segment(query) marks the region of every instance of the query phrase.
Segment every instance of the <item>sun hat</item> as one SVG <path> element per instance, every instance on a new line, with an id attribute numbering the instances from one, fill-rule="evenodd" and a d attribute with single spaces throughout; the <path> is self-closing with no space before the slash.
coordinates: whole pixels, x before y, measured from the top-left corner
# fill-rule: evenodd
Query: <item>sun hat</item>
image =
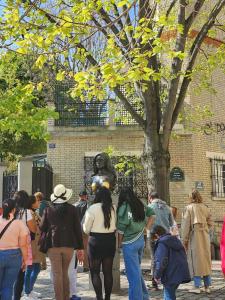
<path id="1" fill-rule="evenodd" d="M 55 186 L 53 192 L 50 197 L 51 201 L 57 204 L 62 204 L 68 201 L 71 197 L 73 192 L 72 189 L 67 189 L 63 184 L 59 184 Z"/>

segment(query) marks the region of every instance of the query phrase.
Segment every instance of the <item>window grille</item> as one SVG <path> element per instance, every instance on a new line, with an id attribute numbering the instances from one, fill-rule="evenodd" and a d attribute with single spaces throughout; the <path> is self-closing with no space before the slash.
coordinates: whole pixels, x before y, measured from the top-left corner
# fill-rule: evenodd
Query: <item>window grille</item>
<path id="1" fill-rule="evenodd" d="M 217 158 L 213 158 L 215 159 L 211 159 L 212 175 L 212 196 L 215 197 L 221 198 L 225 198 L 225 159 Z"/>

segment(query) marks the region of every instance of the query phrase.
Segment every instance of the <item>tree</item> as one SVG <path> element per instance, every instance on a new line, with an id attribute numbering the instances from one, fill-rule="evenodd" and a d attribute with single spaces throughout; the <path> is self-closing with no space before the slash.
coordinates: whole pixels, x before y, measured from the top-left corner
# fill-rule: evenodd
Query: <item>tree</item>
<path id="1" fill-rule="evenodd" d="M 216 67 L 215 60 L 218 64 L 224 61 L 224 42 L 215 39 L 219 32 L 224 33 L 224 12 L 225 0 L 132 0 L 65 0 L 43 1 L 39 2 L 34 0 L 19 1 L 7 0 L 5 14 L 1 21 L 2 25 L 1 29 L 4 37 L 2 47 L 25 55 L 34 49 L 39 56 L 35 64 L 41 68 L 45 62 L 54 61 L 54 57 L 60 57 L 62 63 L 68 64 L 72 58 L 81 63 L 85 68 L 81 70 L 76 68 L 68 72 L 62 66 L 57 75 L 57 79 L 62 81 L 65 75 L 71 77 L 75 83 L 73 95 L 84 99 L 96 97 L 101 100 L 112 91 L 143 130 L 145 138 L 143 161 L 147 174 L 149 190 L 160 190 L 161 197 L 168 200 L 169 196 L 169 176 L 170 161 L 169 144 L 173 128 L 183 107 L 190 83 L 198 70 L 204 68 L 211 71 Z M 207 51 L 204 47 L 204 42 L 210 38 L 218 47 L 212 51 Z M 134 104 L 138 101 L 142 108 L 142 112 L 136 110 Z M 92 45 L 98 42 L 98 49 Z"/>
<path id="2" fill-rule="evenodd" d="M 57 116 L 54 112 L 46 107 L 47 104 L 43 95 L 43 91 L 38 88 L 38 84 L 36 84 L 35 90 L 31 82 L 35 83 L 35 76 L 43 77 L 40 71 L 32 71 L 32 78 L 31 73 L 32 59 L 26 57 L 18 56 L 14 53 L 9 53 L 7 54 L 2 54 L 0 62 L 0 93 L 1 99 L 0 114 L 1 118 L 0 123 L 0 149 L 1 157 L 7 158 L 8 156 L 15 157 L 11 155 L 27 155 L 35 153 L 41 153 L 46 150 L 47 127 L 46 124 L 47 119 L 52 116 Z"/>

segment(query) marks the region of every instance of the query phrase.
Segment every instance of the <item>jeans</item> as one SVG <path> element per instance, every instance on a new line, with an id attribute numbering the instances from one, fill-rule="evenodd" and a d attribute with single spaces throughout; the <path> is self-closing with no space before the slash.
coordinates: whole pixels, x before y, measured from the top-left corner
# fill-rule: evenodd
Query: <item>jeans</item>
<path id="1" fill-rule="evenodd" d="M 24 288 L 25 294 L 30 294 L 33 289 L 35 283 L 38 275 L 40 271 L 40 263 L 34 263 L 31 265 L 27 266 L 26 272 L 25 273 L 24 284 Z"/>
<path id="2" fill-rule="evenodd" d="M 17 278 L 17 276 L 22 264 L 22 257 L 20 249 L 12 249 L 10 250 L 0 250 L 0 299 L 3 300 L 11 300 L 12 298 L 13 290 L 13 286 Z"/>
<path id="3" fill-rule="evenodd" d="M 175 284 L 171 285 L 164 285 L 164 300 L 176 300 L 176 291 L 179 285 Z"/>
<path id="4" fill-rule="evenodd" d="M 123 253 L 127 278 L 129 283 L 129 300 L 148 300 L 149 298 L 148 290 L 147 289 L 142 275 L 141 268 L 141 262 L 144 246 L 144 239 L 143 234 L 139 239 L 129 244 L 123 244 Z"/>
<path id="5" fill-rule="evenodd" d="M 209 275 L 205 276 L 202 276 L 204 277 L 198 276 L 194 276 L 193 278 L 194 282 L 194 286 L 197 287 L 201 287 L 202 285 L 202 280 L 203 278 L 204 285 L 205 287 L 209 287 L 211 284 L 211 276 Z"/>

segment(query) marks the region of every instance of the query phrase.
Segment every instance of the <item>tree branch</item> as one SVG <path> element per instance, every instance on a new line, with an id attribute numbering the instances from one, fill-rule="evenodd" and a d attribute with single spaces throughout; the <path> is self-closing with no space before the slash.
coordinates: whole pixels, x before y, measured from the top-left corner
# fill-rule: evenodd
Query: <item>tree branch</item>
<path id="1" fill-rule="evenodd" d="M 172 118 L 171 129 L 172 129 L 183 106 L 184 101 L 187 91 L 189 85 L 192 79 L 191 76 L 192 71 L 198 54 L 200 50 L 199 50 L 208 32 L 212 27 L 214 24 L 216 18 L 222 9 L 225 5 L 225 0 L 219 0 L 215 6 L 208 19 L 198 34 L 190 50 L 190 58 L 185 72 L 185 76 L 182 82 L 182 83 L 175 108 L 173 114 Z"/>
<path id="2" fill-rule="evenodd" d="M 171 128 L 171 122 L 175 104 L 176 102 L 176 97 L 179 83 L 180 77 L 179 73 L 182 67 L 183 62 L 179 57 L 175 57 L 172 62 L 171 71 L 172 78 L 170 82 L 168 97 L 168 103 L 163 116 L 164 122 L 163 130 L 164 140 L 163 138 L 164 147 L 168 146 Z M 187 5 L 186 0 L 179 0 L 180 3 L 178 19 L 178 24 L 183 26 L 183 32 L 178 34 L 176 41 L 175 50 L 176 52 L 180 51 L 183 52 L 185 48 L 187 36 L 187 32 L 185 30 L 185 15 L 186 7 Z"/>
<path id="3" fill-rule="evenodd" d="M 118 86 L 114 88 L 114 91 L 115 93 L 122 103 L 127 111 L 128 111 L 137 123 L 144 129 L 145 127 L 145 122 L 143 118 L 136 112 L 132 105 L 131 105 L 122 91 L 122 87 L 120 86 Z"/>
<path id="4" fill-rule="evenodd" d="M 114 34 L 121 44 L 125 49 L 128 49 L 129 43 L 129 41 L 125 35 L 124 38 L 120 38 L 120 32 L 119 30 L 114 23 L 110 18 L 106 11 L 102 8 L 98 11 L 98 12 L 104 21 L 108 26 Z M 118 19 L 120 19 L 119 17 Z"/>
<path id="5" fill-rule="evenodd" d="M 170 14 L 170 13 L 177 2 L 179 0 L 173 0 L 170 5 L 166 13 L 166 20 Z M 159 31 L 157 37 L 161 37 L 161 35 L 165 26 L 162 26 Z"/>
<path id="6" fill-rule="evenodd" d="M 186 20 L 185 25 L 186 25 L 185 28 L 187 32 L 188 32 L 191 26 L 198 15 L 201 9 L 205 2 L 205 0 L 197 0 L 194 6 L 194 8 L 192 12 L 191 12 L 189 16 Z"/>

